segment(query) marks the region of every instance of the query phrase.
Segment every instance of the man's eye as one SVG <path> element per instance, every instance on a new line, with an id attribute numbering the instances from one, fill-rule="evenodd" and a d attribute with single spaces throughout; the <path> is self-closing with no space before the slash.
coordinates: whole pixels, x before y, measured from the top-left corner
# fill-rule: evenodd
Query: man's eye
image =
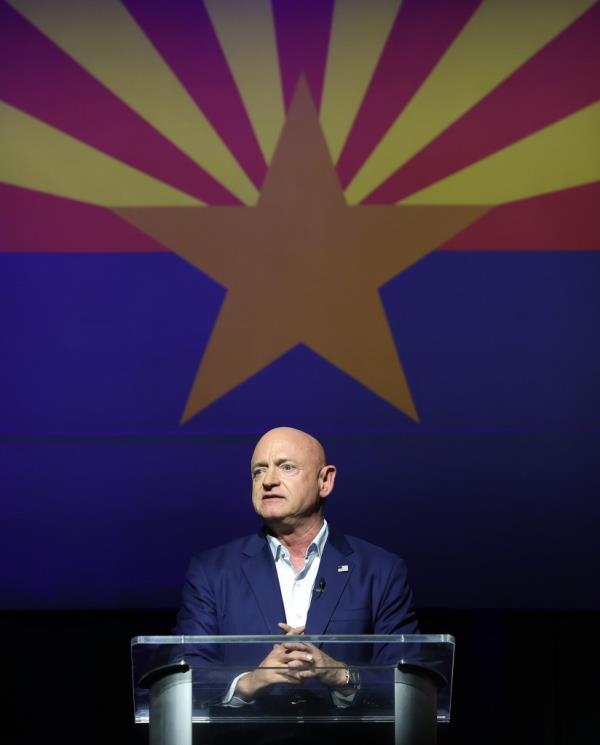
<path id="1" fill-rule="evenodd" d="M 265 470 L 264 468 L 258 468 L 253 471 L 253 478 L 256 478 L 264 474 Z"/>
<path id="2" fill-rule="evenodd" d="M 286 472 L 291 472 L 295 470 L 295 466 L 289 463 L 285 463 L 281 465 L 281 469 Z"/>

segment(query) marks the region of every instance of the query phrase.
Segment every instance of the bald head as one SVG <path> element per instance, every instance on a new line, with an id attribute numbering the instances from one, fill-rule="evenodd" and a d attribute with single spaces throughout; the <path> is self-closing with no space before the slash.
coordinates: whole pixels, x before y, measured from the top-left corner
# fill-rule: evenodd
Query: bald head
<path id="1" fill-rule="evenodd" d="M 279 427 L 266 432 L 257 443 L 252 458 L 253 504 L 256 511 L 274 531 L 316 528 L 322 523 L 322 515 L 325 499 L 332 490 L 336 472 L 335 467 L 327 463 L 324 449 L 318 440 L 306 432 L 291 427 Z"/>
<path id="2" fill-rule="evenodd" d="M 293 448 L 298 451 L 303 453 L 318 469 L 326 465 L 326 457 L 324 449 L 320 442 L 310 434 L 298 429 L 289 427 L 277 427 L 265 433 L 259 440 L 255 448 L 252 460 L 253 463 L 256 453 L 265 447 L 271 446 L 275 443 L 281 443 Z"/>

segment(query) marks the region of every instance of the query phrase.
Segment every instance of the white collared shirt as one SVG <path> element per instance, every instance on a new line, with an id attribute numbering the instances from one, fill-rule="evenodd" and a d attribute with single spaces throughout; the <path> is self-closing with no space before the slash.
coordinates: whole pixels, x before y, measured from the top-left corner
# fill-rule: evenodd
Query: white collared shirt
<path id="1" fill-rule="evenodd" d="M 313 594 L 314 587 L 318 582 L 318 573 L 322 555 L 328 537 L 329 529 L 325 519 L 323 525 L 307 549 L 304 566 L 298 574 L 293 568 L 289 551 L 276 537 L 267 534 L 267 539 L 275 562 L 281 594 L 283 601 L 287 624 L 293 627 L 305 626 Z"/>

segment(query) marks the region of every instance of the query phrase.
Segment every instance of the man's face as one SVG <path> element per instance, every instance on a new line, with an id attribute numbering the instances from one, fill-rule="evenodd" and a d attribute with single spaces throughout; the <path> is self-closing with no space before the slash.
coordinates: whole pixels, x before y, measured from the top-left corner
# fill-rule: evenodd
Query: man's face
<path id="1" fill-rule="evenodd" d="M 264 435 L 256 446 L 252 459 L 252 498 L 254 509 L 264 520 L 294 525 L 322 510 L 322 500 L 332 488 L 335 469 L 331 466 L 325 467 L 323 451 L 317 442 L 303 433 L 293 429 L 279 428 Z"/>

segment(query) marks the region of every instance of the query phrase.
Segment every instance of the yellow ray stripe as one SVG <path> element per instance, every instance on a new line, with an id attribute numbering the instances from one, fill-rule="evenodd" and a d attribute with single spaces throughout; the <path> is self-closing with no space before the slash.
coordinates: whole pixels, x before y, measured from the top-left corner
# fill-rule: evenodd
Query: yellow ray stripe
<path id="1" fill-rule="evenodd" d="M 205 117 L 121 3 L 115 0 L 9 0 L 15 8 L 95 77 L 216 179 L 243 201 L 250 204 L 257 200 L 257 191 Z"/>
<path id="2" fill-rule="evenodd" d="M 363 0 L 336 0 L 333 18 L 320 115 L 321 124 L 333 162 L 337 161 L 382 51 L 402 0 L 370 0 L 367 6 Z"/>
<path id="3" fill-rule="evenodd" d="M 254 129 L 261 149 L 266 161 L 270 162 L 284 122 L 285 114 L 273 17 L 269 0 L 205 0 L 205 5 Z"/>
<path id="4" fill-rule="evenodd" d="M 485 0 L 366 162 L 346 191 L 348 203 L 357 203 L 378 186 L 403 164 L 512 73 L 543 46 L 593 4 L 596 0 Z M 507 116 L 514 116 L 515 112 L 507 112 Z"/>
<path id="5" fill-rule="evenodd" d="M 12 107 L 0 101 L 0 181 L 14 185 L 103 206 L 181 206 L 202 204 L 193 198 L 139 171 Z"/>
<path id="6" fill-rule="evenodd" d="M 595 181 L 600 180 L 600 103 L 596 103 L 499 151 L 477 163 L 403 200 L 401 204 L 454 205 L 477 204 L 494 205 L 568 188 Z"/>

